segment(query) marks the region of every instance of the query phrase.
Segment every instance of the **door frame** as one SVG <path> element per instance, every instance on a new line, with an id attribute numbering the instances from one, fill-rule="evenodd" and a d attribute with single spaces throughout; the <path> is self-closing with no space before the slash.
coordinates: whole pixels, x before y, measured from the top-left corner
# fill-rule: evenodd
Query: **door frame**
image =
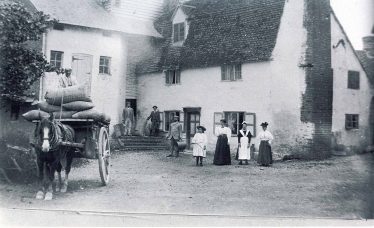
<path id="1" fill-rule="evenodd" d="M 201 107 L 185 107 L 183 108 L 184 118 L 184 127 L 186 136 L 186 140 L 187 148 L 190 148 L 191 144 L 191 136 L 189 127 L 191 123 L 190 119 L 190 115 L 193 114 L 199 114 L 199 123 L 201 123 Z"/>
<path id="2" fill-rule="evenodd" d="M 89 91 L 87 92 L 91 95 L 92 86 L 93 78 L 93 68 L 94 70 L 93 61 L 93 55 L 84 53 L 72 53 L 71 58 L 71 69 L 73 70 L 73 62 L 75 61 L 74 58 L 75 55 L 80 55 L 90 57 L 90 61 L 89 61 L 91 66 L 89 74 L 90 74 L 89 82 L 88 87 Z M 79 81 L 78 79 L 78 75 L 76 74 L 75 73 L 75 77 L 77 77 L 77 81 Z M 72 72 L 72 73 L 73 74 L 75 72 Z"/>

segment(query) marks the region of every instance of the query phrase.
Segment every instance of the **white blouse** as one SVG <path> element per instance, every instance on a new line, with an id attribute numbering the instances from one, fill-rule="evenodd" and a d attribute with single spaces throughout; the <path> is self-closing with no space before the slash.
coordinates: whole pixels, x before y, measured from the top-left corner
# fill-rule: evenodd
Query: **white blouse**
<path id="1" fill-rule="evenodd" d="M 261 142 L 262 141 L 269 141 L 270 144 L 271 142 L 274 138 L 272 134 L 267 130 L 265 131 L 260 132 L 258 136 Z"/>
<path id="2" fill-rule="evenodd" d="M 215 133 L 217 136 L 221 135 L 226 134 L 228 139 L 228 143 L 230 143 L 231 133 L 231 129 L 227 127 L 217 127 L 215 131 Z"/>

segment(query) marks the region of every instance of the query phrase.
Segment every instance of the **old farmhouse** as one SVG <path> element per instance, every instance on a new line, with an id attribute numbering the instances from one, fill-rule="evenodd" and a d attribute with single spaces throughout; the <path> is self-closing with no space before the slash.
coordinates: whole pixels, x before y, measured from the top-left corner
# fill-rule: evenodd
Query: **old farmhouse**
<path id="1" fill-rule="evenodd" d="M 256 136 L 260 129 L 260 122 L 269 121 L 269 130 L 274 134 L 273 151 L 278 158 L 291 154 L 306 158 L 322 159 L 331 155 L 331 149 L 338 148 L 343 150 L 360 151 L 373 143 L 374 128 L 373 73 L 369 70 L 372 62 L 373 36 L 365 38 L 365 50 L 356 52 L 331 8 L 329 0 L 270 0 L 266 1 L 248 0 L 193 0 L 187 1 L 165 0 L 147 0 L 141 1 L 119 0 L 105 1 L 95 0 L 29 0 L 36 8 L 58 19 L 59 23 L 49 30 L 43 38 L 42 50 L 49 61 L 57 67 L 72 68 L 80 83 L 85 83 L 98 110 L 107 112 L 112 118 L 112 126 L 121 122 L 121 114 L 126 101 L 130 101 L 136 112 L 136 131 L 142 135 L 145 121 L 153 105 L 157 105 L 162 114 L 161 131 L 168 131 L 172 116 L 178 115 L 184 127 L 184 136 L 188 144 L 198 125 L 204 125 L 207 129 L 210 150 L 214 150 L 215 142 L 214 130 L 222 118 L 226 119 L 235 137 L 244 120 L 249 123 L 251 132 Z M 47 73 L 40 83 L 40 101 L 47 89 L 56 86 L 57 78 L 55 73 Z M 254 136 L 252 143 L 258 147 L 259 140 Z M 231 150 L 236 149 L 236 140 L 232 140 Z"/>

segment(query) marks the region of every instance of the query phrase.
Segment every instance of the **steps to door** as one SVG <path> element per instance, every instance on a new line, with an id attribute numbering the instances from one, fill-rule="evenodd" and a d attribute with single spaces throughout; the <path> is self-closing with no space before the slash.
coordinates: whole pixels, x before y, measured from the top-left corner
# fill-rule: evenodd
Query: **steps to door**
<path id="1" fill-rule="evenodd" d="M 168 150 L 169 146 L 168 142 L 165 138 L 161 137 L 153 137 L 133 136 L 126 136 L 115 139 L 116 140 L 120 150 L 129 151 L 151 150 L 158 150 L 156 151 L 164 150 Z"/>

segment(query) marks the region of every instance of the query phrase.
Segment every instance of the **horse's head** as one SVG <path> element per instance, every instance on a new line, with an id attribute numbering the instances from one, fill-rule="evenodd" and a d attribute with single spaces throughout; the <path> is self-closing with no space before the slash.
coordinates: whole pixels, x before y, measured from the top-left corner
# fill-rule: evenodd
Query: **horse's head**
<path id="1" fill-rule="evenodd" d="M 51 148 L 51 144 L 50 146 L 51 139 L 53 136 L 53 114 L 51 114 L 49 118 L 44 117 L 42 118 L 41 119 L 39 127 L 39 134 L 42 143 L 41 148 L 43 152 L 48 152 Z"/>

